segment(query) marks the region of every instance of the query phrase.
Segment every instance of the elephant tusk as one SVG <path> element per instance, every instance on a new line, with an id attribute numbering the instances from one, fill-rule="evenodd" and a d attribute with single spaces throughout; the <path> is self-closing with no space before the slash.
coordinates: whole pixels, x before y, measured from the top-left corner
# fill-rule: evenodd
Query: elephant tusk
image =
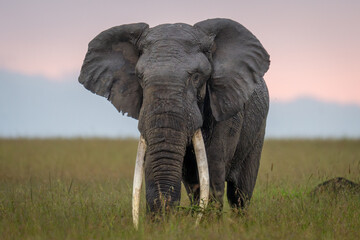
<path id="1" fill-rule="evenodd" d="M 144 167 L 144 159 L 146 148 L 146 143 L 143 137 L 141 135 L 139 140 L 137 153 L 135 167 L 133 183 L 132 204 L 132 209 L 133 223 L 135 228 L 138 229 L 139 215 L 140 195 L 141 187 L 143 179 Z"/>
<path id="2" fill-rule="evenodd" d="M 204 210 L 207 206 L 209 199 L 209 175 L 208 164 L 206 154 L 205 147 L 201 131 L 201 129 L 198 129 L 195 133 L 192 139 L 193 144 L 198 168 L 200 185 L 200 201 L 199 205 L 202 210 Z M 202 217 L 203 213 L 202 211 L 197 217 L 196 224 L 197 225 L 198 225 Z"/>

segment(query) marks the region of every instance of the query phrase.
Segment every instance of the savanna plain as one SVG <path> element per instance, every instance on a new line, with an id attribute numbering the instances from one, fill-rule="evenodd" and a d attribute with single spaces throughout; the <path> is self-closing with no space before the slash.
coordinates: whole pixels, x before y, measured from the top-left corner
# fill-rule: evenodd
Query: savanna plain
<path id="1" fill-rule="evenodd" d="M 310 193 L 319 183 L 334 177 L 344 177 L 355 182 L 360 183 L 360 140 L 266 140 L 263 151 L 258 178 L 251 203 L 246 210 L 240 213 L 232 211 L 224 198 L 225 205 L 222 214 L 212 207 L 207 210 L 199 226 L 195 226 L 196 208 L 191 208 L 185 190 L 182 191 L 181 206 L 163 220 L 151 221 L 146 217 L 144 188 L 142 194 L 139 230 L 135 230 L 132 225 L 131 206 L 132 181 L 137 145 L 137 140 L 79 139 L 30 140 L 26 139 L 1 139 L 0 144 L 0 239 L 360 239 L 360 195 L 344 192 L 339 193 L 325 192 L 314 197 Z"/>

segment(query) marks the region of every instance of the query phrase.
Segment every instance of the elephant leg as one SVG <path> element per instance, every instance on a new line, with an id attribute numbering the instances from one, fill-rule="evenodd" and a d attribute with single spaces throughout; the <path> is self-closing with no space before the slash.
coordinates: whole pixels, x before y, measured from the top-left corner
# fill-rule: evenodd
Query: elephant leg
<path id="1" fill-rule="evenodd" d="M 199 201 L 200 191 L 200 187 L 199 183 L 193 183 L 183 182 L 189 198 L 191 205 L 198 205 Z"/>
<path id="2" fill-rule="evenodd" d="M 229 204 L 232 208 L 236 208 L 241 209 L 245 208 L 251 199 L 257 178 L 260 161 L 263 143 L 264 143 L 264 136 L 265 132 L 263 129 L 259 136 L 254 144 L 253 144 L 251 149 L 245 157 L 240 166 L 235 177 L 230 178 L 227 182 L 227 196 Z M 237 149 L 234 157 L 233 162 L 238 161 L 240 157 Z"/>
<path id="3" fill-rule="evenodd" d="M 223 202 L 224 191 L 225 183 L 225 165 L 223 161 L 213 161 L 222 158 L 218 156 L 219 152 L 213 154 L 211 148 L 208 153 L 209 170 L 210 180 L 210 202 L 215 203 L 219 203 L 219 208 L 222 208 Z M 182 178 L 184 185 L 190 200 L 191 204 L 198 204 L 200 196 L 200 187 L 197 167 L 196 160 L 192 147 L 189 147 L 186 152 L 183 165 Z"/>
<path id="4" fill-rule="evenodd" d="M 225 185 L 225 165 L 223 162 L 219 161 L 215 161 L 210 164 L 209 165 L 210 185 L 210 194 L 211 194 L 210 198 L 210 202 L 216 207 L 220 209 L 222 209 L 223 205 L 223 200 Z"/>
<path id="5" fill-rule="evenodd" d="M 223 205 L 223 199 L 225 187 L 226 172 L 226 168 L 228 164 L 234 155 L 239 141 L 242 123 L 243 123 L 243 118 L 240 112 L 238 114 L 227 120 L 226 121 L 216 122 L 214 127 L 212 131 L 212 135 L 206 143 L 209 170 L 210 182 L 211 199 L 213 203 L 216 202 L 221 209 Z"/>
<path id="6" fill-rule="evenodd" d="M 199 199 L 200 195 L 200 186 L 197 167 L 196 158 L 194 153 L 193 146 L 189 146 L 186 151 L 183 164 L 182 177 L 183 183 L 187 192 L 187 194 L 189 198 L 192 205 L 198 204 Z"/>

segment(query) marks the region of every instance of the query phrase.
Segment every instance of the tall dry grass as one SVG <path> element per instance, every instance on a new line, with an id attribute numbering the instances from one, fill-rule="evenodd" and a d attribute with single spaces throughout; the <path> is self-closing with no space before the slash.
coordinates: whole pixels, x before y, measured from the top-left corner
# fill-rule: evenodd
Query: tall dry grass
<path id="1" fill-rule="evenodd" d="M 209 211 L 198 228 L 194 226 L 195 218 L 191 213 L 189 202 L 183 190 L 181 208 L 165 221 L 155 222 L 147 221 L 143 193 L 141 205 L 142 209 L 139 232 L 133 229 L 131 217 L 131 189 L 137 142 L 133 140 L 108 140 L 100 139 L 82 140 L 34 140 L 19 139 L 15 140 L 0 140 L 0 239 L 193 239 L 357 239 L 360 234 L 360 196 L 355 194 L 325 194 L 312 199 L 308 193 L 320 182 L 333 177 L 341 176 L 360 183 L 360 140 L 269 140 L 265 142 L 258 179 L 251 204 L 241 216 L 235 213 L 225 204 L 223 212 L 220 216 L 214 211 Z"/>

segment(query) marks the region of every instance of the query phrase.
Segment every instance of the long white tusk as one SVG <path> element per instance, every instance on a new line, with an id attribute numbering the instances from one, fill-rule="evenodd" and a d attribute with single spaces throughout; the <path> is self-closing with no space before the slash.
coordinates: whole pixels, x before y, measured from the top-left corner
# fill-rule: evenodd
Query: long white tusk
<path id="1" fill-rule="evenodd" d="M 139 216 L 140 194 L 143 177 L 144 169 L 144 159 L 146 148 L 146 144 L 144 139 L 141 135 L 138 146 L 136 161 L 135 166 L 135 167 L 133 183 L 132 204 L 132 209 L 133 223 L 135 228 L 138 229 Z"/>
<path id="2" fill-rule="evenodd" d="M 201 129 L 198 129 L 195 133 L 192 139 L 193 144 L 195 152 L 198 169 L 199 174 L 200 188 L 200 201 L 199 206 L 204 210 L 207 206 L 209 199 L 209 173 L 205 147 L 201 131 Z M 200 221 L 203 214 L 201 211 L 198 216 L 196 221 L 196 225 L 198 225 Z"/>

